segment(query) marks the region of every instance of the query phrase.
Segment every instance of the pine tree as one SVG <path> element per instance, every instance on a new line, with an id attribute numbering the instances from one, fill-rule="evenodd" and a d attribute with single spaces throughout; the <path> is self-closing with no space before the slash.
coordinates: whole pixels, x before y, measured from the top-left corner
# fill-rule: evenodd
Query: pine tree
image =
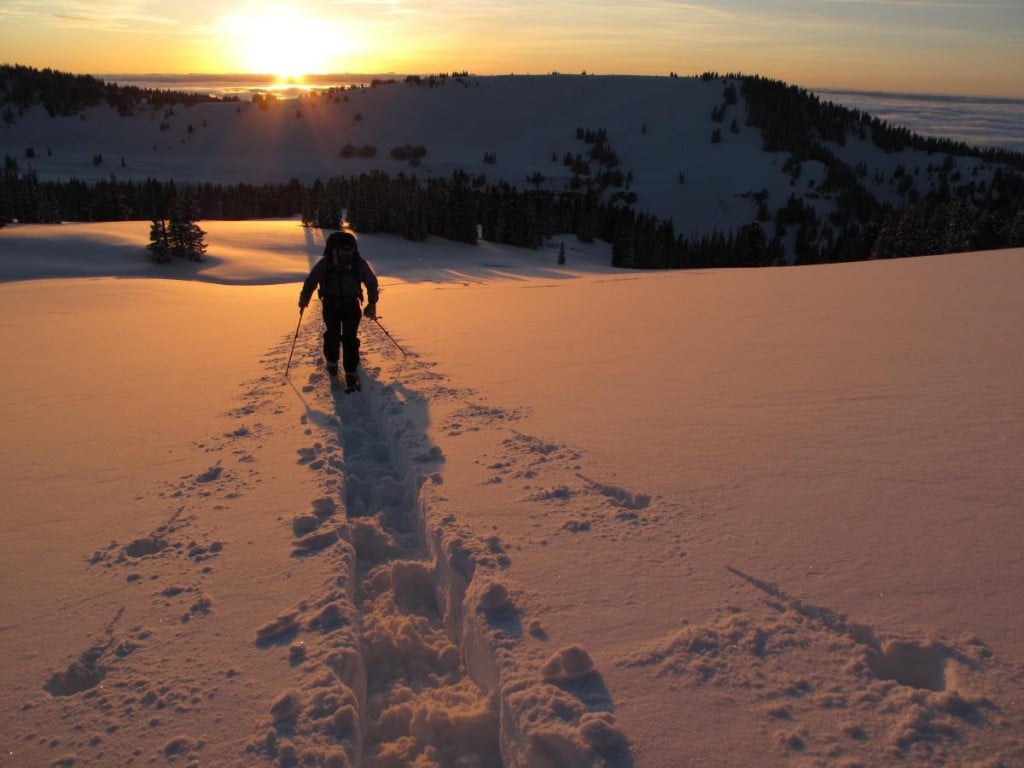
<path id="1" fill-rule="evenodd" d="M 205 239 L 205 233 L 198 225 L 195 221 L 188 221 L 185 225 L 185 236 L 186 248 L 184 256 L 190 260 L 198 262 L 203 261 L 207 246 Z"/>
<path id="2" fill-rule="evenodd" d="M 1012 220 L 1008 240 L 1008 245 L 1012 247 L 1020 247 L 1024 246 L 1024 209 L 1018 209 Z"/>
<path id="3" fill-rule="evenodd" d="M 202 261 L 207 247 L 205 240 L 205 232 L 197 225 L 198 213 L 198 206 L 193 195 L 187 190 L 183 195 L 174 200 L 172 204 L 172 212 L 167 232 L 170 252 L 172 256 L 183 258 L 194 261 Z"/>
<path id="4" fill-rule="evenodd" d="M 869 255 L 869 259 L 884 259 L 891 258 L 894 254 L 895 244 L 894 246 L 895 236 L 894 231 L 896 226 L 893 214 L 889 212 L 886 216 L 873 242 Z"/>
<path id="5" fill-rule="evenodd" d="M 939 251 L 943 253 L 958 253 L 970 250 L 970 235 L 969 231 L 970 219 L 970 212 L 968 204 L 964 198 L 941 207 L 941 219 L 937 224 L 942 227 L 942 239 Z"/>
<path id="6" fill-rule="evenodd" d="M 768 253 L 767 240 L 761 226 L 756 222 L 742 226 L 736 236 L 735 247 L 735 261 L 737 266 L 751 267 L 764 266 L 768 264 Z"/>
<path id="7" fill-rule="evenodd" d="M 151 252 L 151 259 L 157 263 L 165 263 L 171 260 L 171 252 L 167 222 L 162 219 L 154 219 L 151 224 L 150 233 L 150 241 L 146 248 Z"/>

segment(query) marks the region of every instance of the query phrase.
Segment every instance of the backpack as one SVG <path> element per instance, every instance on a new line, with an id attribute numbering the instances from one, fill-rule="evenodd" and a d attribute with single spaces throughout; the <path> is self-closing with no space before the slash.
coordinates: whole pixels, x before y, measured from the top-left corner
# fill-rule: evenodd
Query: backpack
<path id="1" fill-rule="evenodd" d="M 363 296 L 362 286 L 359 276 L 359 257 L 357 253 L 350 269 L 342 269 L 335 266 L 330 258 L 325 258 L 325 272 L 318 291 L 321 301 L 332 301 L 340 303 L 350 301 L 362 302 Z"/>

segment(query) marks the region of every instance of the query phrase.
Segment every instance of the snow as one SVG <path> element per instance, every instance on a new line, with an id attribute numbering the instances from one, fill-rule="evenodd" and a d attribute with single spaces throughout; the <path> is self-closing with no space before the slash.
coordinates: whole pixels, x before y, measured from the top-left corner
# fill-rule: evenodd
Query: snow
<path id="1" fill-rule="evenodd" d="M 1024 249 L 802 268 L 652 273 L 611 270 L 609 246 L 556 237 L 538 251 L 361 235 L 361 249 L 381 278 L 380 326 L 364 321 L 364 391 L 349 395 L 331 387 L 321 367 L 317 303 L 302 318 L 288 378 L 284 374 L 296 333 L 298 284 L 322 249 L 323 233 L 276 221 L 206 222 L 209 261 L 163 267 L 147 262 L 148 222 L 7 227 L 0 231 L 0 406 L 4 536 L 0 540 L 3 752 L 10 765 L 639 766 L 1010 766 L 1024 763 L 1024 629 L 1020 505 L 1024 464 Z M 183 156 L 180 172 L 199 179 L 202 169 Z"/>
<path id="2" fill-rule="evenodd" d="M 76 115 L 51 117 L 41 105 L 16 115 L 0 132 L 9 159 L 45 180 L 144 182 L 153 179 L 179 183 L 284 184 L 297 180 L 305 184 L 379 171 L 387 174 L 449 179 L 457 170 L 492 184 L 504 181 L 520 189 L 531 188 L 539 175 L 539 188 L 561 193 L 571 188 L 575 174 L 564 163 L 566 156 L 588 158 L 592 145 L 576 137 L 578 131 L 604 131 L 626 185 L 605 192 L 636 195 L 636 210 L 673 223 L 674 232 L 695 242 L 713 234 L 733 233 L 767 213 L 767 222 L 794 197 L 815 210 L 823 223 L 838 211 L 835 193 L 823 190 L 827 168 L 818 161 L 803 161 L 795 171 L 787 168 L 790 152 L 764 153 L 761 131 L 747 124 L 746 104 L 739 81 L 719 78 L 577 75 L 518 76 L 454 77 L 419 86 L 399 82 L 305 94 L 297 99 L 205 103 L 156 109 L 142 103 L 125 116 L 103 104 Z M 904 183 L 922 196 L 946 184 L 954 195 L 972 186 L 983 189 L 1010 166 L 973 157 L 910 149 L 886 153 L 869 141 L 850 135 L 843 146 L 826 141 L 825 146 L 862 175 L 863 184 L 882 201 L 899 206 Z M 391 157 L 393 148 L 422 147 L 427 153 L 417 164 Z M 782 235 L 787 263 L 795 261 L 794 231 Z M 975 136 L 970 113 L 961 117 L 959 136 Z M 342 156 L 345 147 L 373 148 L 372 157 Z M 987 116 L 1000 105 L 979 103 L 976 111 Z M 595 162 L 589 163 L 592 177 L 604 170 Z M 998 143 L 1013 147 L 1012 135 Z M 730 105 L 727 93 L 735 93 L 737 102 Z M 1014 104 L 1001 105 L 1011 115 Z M 943 125 L 957 113 L 944 115 Z M 940 171 L 949 161 L 949 175 Z"/>
<path id="3" fill-rule="evenodd" d="M 287 222 L 205 222 L 215 268 L 197 268 L 194 281 L 139 277 L 147 223 L 5 228 L 3 301 L 4 411 L 6 718 L 9 750 L 30 765 L 71 757 L 82 765 L 193 759 L 202 764 L 267 763 L 266 734 L 277 716 L 275 758 L 367 749 L 367 765 L 400 764 L 418 754 L 429 731 L 443 766 L 472 751 L 485 764 L 536 764 L 545 749 L 561 750 L 555 764 L 589 764 L 606 740 L 611 764 L 671 765 L 683 754 L 706 765 L 783 764 L 793 757 L 929 764 L 1021 756 L 1019 511 L 1022 427 L 1020 326 L 1024 265 L 1021 250 L 799 269 L 642 274 L 610 271 L 602 247 L 570 244 L 568 264 L 558 268 L 554 244 L 538 253 L 364 236 L 361 245 L 383 278 L 382 320 L 408 355 L 371 324 L 364 329 L 366 387 L 350 397 L 330 389 L 319 364 L 317 317 L 305 318 L 288 382 L 283 375 L 294 327 L 297 287 L 321 236 Z M 912 682 L 877 680 L 885 643 L 902 642 L 905 657 L 890 664 Z M 103 679 L 66 672 L 95 649 Z M 68 259 L 45 260 L 45 250 L 78 254 L 84 274 L 71 278 Z M 413 681 L 381 697 L 396 665 Z M 365 727 L 329 725 L 316 708 Z M 40 279 L 24 279 L 30 255 Z M 294 726 L 280 712 L 300 707 Z M 135 255 L 113 246 L 135 240 Z M 913 668 L 932 669 L 916 684 Z"/>
<path id="4" fill-rule="evenodd" d="M 751 196 L 767 190 L 770 213 L 785 205 L 792 194 L 812 193 L 813 204 L 827 215 L 836 204 L 812 190 L 795 188 L 783 166 L 789 154 L 763 152 L 760 132 L 746 125 L 744 101 L 726 107 L 723 79 L 565 75 L 476 77 L 449 81 L 441 87 L 415 87 L 400 83 L 272 102 L 263 107 L 251 102 L 206 103 L 157 111 L 142 106 L 126 117 L 103 105 L 73 116 L 51 118 L 42 106 L 34 107 L 3 128 L 3 142 L 23 170 L 32 169 L 43 179 L 144 181 L 151 178 L 181 182 L 284 183 L 296 178 L 306 183 L 379 170 L 388 173 L 447 178 L 456 170 L 525 188 L 533 174 L 544 176 L 544 189 L 568 190 L 573 173 L 563 162 L 566 154 L 587 156 L 591 147 L 576 138 L 577 130 L 605 130 L 623 174 L 634 175 L 627 191 L 638 195 L 640 209 L 662 219 L 672 219 L 677 233 L 697 239 L 712 232 L 729 233 L 754 220 L 758 206 Z M 942 162 L 908 150 L 897 153 L 857 153 L 854 162 L 864 159 L 869 177 L 884 171 L 888 177 L 896 166 Z M 428 154 L 417 167 L 390 157 L 393 147 L 423 146 Z M 376 148 L 372 158 L 340 157 L 345 145 Z M 716 107 L 725 111 L 721 124 L 710 118 Z M 721 131 L 721 143 L 710 142 L 714 130 Z M 803 186 L 817 176 L 809 166 Z M 974 180 L 991 180 L 992 168 Z M 497 156 L 494 165 L 483 162 L 486 154 Z M 974 161 L 961 157 L 957 162 L 973 168 Z M 735 118 L 738 134 L 729 130 Z"/>

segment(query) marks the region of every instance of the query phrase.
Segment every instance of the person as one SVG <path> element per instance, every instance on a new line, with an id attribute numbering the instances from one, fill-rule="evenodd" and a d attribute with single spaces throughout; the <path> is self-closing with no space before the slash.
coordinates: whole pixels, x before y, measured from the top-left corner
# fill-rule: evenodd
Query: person
<path id="1" fill-rule="evenodd" d="M 357 335 L 361 317 L 376 319 L 376 307 L 379 296 L 377 277 L 369 264 L 359 253 L 357 239 L 351 231 L 339 231 L 331 234 L 327 239 L 322 257 L 313 267 L 303 284 L 298 304 L 301 313 L 308 305 L 315 289 L 321 301 L 325 329 L 323 336 L 323 354 L 331 377 L 338 374 L 339 355 L 344 370 L 346 387 L 350 389 L 358 387 L 359 339 Z M 366 290 L 366 306 L 363 310 L 364 286 Z"/>

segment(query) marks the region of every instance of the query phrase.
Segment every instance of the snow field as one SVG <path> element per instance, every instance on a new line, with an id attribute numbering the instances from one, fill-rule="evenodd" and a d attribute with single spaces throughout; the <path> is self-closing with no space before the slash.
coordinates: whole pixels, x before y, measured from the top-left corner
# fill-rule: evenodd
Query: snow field
<path id="1" fill-rule="evenodd" d="M 736 766 L 1007 766 L 1022 761 L 1019 566 L 1021 307 L 1021 252 L 1010 251 L 795 269 L 610 274 L 600 253 L 573 252 L 565 269 L 554 268 L 557 244 L 542 253 L 368 236 L 363 241 L 386 285 L 385 320 L 407 357 L 370 322 L 363 327 L 365 391 L 345 396 L 322 373 L 318 316 L 304 318 L 289 382 L 283 376 L 295 326 L 296 282 L 320 248 L 293 222 L 212 224 L 213 242 L 253 243 L 181 280 L 42 279 L 4 284 L 4 373 L 5 605 L 2 699 L 12 760 L 29 765 L 477 765 Z M 5 262 L 43 277 L 69 277 L 45 255 L 77 252 L 90 273 L 135 275 L 138 255 L 106 246 L 121 224 L 5 229 Z M 623 349 L 629 349 L 628 393 L 620 382 Z M 262 285 L 263 264 L 284 283 Z M 22 246 L 40 239 L 35 265 Z"/>

